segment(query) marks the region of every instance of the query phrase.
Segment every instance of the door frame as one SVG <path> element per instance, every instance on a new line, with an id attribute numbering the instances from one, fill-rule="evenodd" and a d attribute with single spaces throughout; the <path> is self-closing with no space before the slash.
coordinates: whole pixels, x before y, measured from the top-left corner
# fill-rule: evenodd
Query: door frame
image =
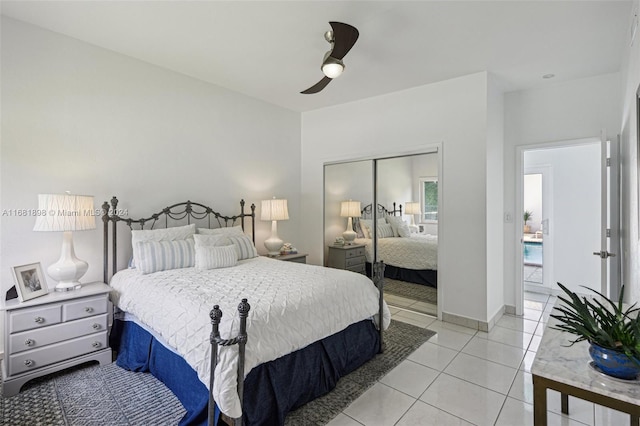
<path id="1" fill-rule="evenodd" d="M 522 247 L 522 233 L 517 230 L 522 230 L 524 225 L 523 217 L 524 207 L 524 196 L 523 192 L 524 180 L 524 152 L 529 151 L 568 147 L 576 146 L 595 143 L 600 143 L 600 134 L 588 137 L 533 144 L 520 145 L 516 147 L 516 195 L 515 218 L 514 223 L 516 228 L 512 242 L 512 248 L 517 252 L 516 256 L 515 279 L 515 315 L 523 315 L 524 311 L 524 289 L 523 264 L 524 263 Z"/>

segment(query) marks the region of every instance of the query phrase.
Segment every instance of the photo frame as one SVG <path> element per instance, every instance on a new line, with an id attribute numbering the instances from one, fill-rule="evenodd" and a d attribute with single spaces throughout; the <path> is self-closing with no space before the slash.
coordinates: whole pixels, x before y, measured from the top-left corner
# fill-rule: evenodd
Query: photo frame
<path id="1" fill-rule="evenodd" d="M 16 288 L 20 301 L 22 302 L 45 295 L 49 292 L 46 280 L 39 262 L 35 263 L 18 266 L 13 267 L 16 284 Z"/>

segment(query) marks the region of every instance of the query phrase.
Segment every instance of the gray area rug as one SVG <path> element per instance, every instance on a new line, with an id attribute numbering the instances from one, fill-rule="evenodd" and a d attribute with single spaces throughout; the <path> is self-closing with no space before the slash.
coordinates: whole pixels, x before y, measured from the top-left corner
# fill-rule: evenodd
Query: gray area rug
<path id="1" fill-rule="evenodd" d="M 412 283 L 386 278 L 384 280 L 384 292 L 398 296 L 407 298 L 422 302 L 433 304 L 437 304 L 437 289 L 424 285 Z"/>
<path id="2" fill-rule="evenodd" d="M 34 380 L 26 384 L 18 395 L 10 398 L 1 398 L 2 424 L 19 426 L 58 425 L 74 426 L 131 425 L 176 425 L 184 414 L 183 406 L 167 388 L 150 374 L 126 371 L 113 364 L 101 367 L 94 363 L 69 369 Z M 332 392 L 305 405 L 288 416 L 286 425 L 324 425 L 343 410 L 367 389 L 432 336 L 435 332 L 393 320 L 390 327 L 385 333 L 385 351 L 352 373 L 342 378 Z"/>

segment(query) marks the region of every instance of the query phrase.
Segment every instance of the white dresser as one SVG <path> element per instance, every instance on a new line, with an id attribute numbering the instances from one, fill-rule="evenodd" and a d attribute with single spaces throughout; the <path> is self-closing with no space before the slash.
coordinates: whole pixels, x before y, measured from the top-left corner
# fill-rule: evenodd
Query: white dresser
<path id="1" fill-rule="evenodd" d="M 108 345 L 109 293 L 111 288 L 102 282 L 84 284 L 80 290 L 65 292 L 53 292 L 41 297 L 22 302 L 17 299 L 7 301 L 5 307 L 5 358 L 3 362 L 3 393 L 6 398 L 17 394 L 24 383 L 35 378 L 92 360 L 105 364 L 112 362 L 112 354 Z"/>

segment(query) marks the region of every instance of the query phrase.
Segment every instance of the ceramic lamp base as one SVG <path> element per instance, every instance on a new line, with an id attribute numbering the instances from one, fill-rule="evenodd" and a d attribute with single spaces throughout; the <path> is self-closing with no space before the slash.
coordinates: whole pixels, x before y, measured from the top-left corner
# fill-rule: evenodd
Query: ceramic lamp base
<path id="1" fill-rule="evenodd" d="M 55 291 L 67 291 L 79 289 L 81 286 L 79 279 L 88 271 L 88 263 L 76 257 L 73 245 L 72 234 L 69 230 L 63 233 L 63 241 L 61 255 L 58 261 L 47 268 L 48 275 L 59 283 L 55 287 Z"/>

